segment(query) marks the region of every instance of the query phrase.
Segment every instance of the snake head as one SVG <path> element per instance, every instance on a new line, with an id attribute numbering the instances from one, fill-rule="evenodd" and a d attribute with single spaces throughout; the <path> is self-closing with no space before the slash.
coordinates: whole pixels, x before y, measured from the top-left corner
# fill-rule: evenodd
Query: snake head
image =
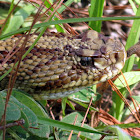
<path id="1" fill-rule="evenodd" d="M 90 30 L 86 32 L 81 39 L 84 42 L 82 46 L 75 50 L 76 55 L 79 59 L 76 60 L 80 60 L 76 63 L 83 69 L 88 70 L 90 74 L 95 75 L 95 73 L 98 73 L 97 80 L 102 82 L 113 77 L 120 72 L 120 71 L 123 67 L 125 63 L 126 57 L 126 52 L 124 47 L 119 41 L 115 40 L 109 38 L 104 36 L 105 35 L 100 34 L 95 31 L 91 30 Z"/>

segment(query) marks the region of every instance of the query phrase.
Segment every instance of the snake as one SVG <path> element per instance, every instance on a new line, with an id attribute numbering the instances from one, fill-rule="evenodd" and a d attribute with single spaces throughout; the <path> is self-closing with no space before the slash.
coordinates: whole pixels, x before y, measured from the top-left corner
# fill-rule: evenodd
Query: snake
<path id="1" fill-rule="evenodd" d="M 18 69 L 16 81 L 14 85 L 15 88 L 23 90 L 32 95 L 35 99 L 40 100 L 56 99 L 65 97 L 76 92 L 77 92 L 83 88 L 102 82 L 106 81 L 112 78 L 118 74 L 124 66 L 126 59 L 135 53 L 140 56 L 140 52 L 138 48 L 139 44 L 137 44 L 126 52 L 124 47 L 120 41 L 112 39 L 97 32 L 93 30 L 89 30 L 81 34 L 73 36 L 62 33 L 51 33 L 45 32 L 41 37 L 34 47 L 22 61 L 21 61 L 19 69 Z M 11 50 L 13 51 L 21 47 L 25 40 L 25 35 L 21 39 L 18 35 L 10 38 L 0 41 L 0 76 L 4 74 L 8 70 L 14 66 L 15 61 L 20 55 L 20 49 L 9 59 L 2 66 L 2 63 Z M 30 35 L 29 39 L 27 40 L 26 45 L 24 50 L 27 51 L 39 35 L 34 33 Z M 0 83 L 0 90 L 7 88 L 10 75 L 9 73 Z M 13 49 L 14 45 L 16 47 Z M 15 68 L 12 70 L 15 71 Z"/>

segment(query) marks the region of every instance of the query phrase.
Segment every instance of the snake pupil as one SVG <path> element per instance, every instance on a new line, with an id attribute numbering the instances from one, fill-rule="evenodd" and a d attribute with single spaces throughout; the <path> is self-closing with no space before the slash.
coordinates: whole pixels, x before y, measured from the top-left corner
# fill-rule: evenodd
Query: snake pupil
<path id="1" fill-rule="evenodd" d="M 81 61 L 80 62 L 82 66 L 94 66 L 94 62 L 92 58 L 93 57 L 81 57 Z"/>

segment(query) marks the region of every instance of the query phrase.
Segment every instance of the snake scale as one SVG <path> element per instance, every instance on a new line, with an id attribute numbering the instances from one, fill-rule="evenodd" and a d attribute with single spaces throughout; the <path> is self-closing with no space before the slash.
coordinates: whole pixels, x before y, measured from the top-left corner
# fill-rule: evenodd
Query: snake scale
<path id="1" fill-rule="evenodd" d="M 111 78 L 118 74 L 123 67 L 125 63 L 127 56 L 127 52 L 129 56 L 136 52 L 134 48 L 126 52 L 123 45 L 118 41 L 109 38 L 92 30 L 90 30 L 82 34 L 74 36 L 68 35 L 61 33 L 44 33 L 43 35 L 31 51 L 21 62 L 17 75 L 17 79 L 14 87 L 26 91 L 34 96 L 35 99 L 54 99 L 61 98 L 78 91 L 84 87 L 90 86 L 97 83 L 106 81 L 106 80 Z M 13 37 L 8 39 L 0 41 L 0 63 L 2 63 L 6 56 L 12 48 L 18 42 L 17 48 L 19 48 L 24 41 L 25 37 L 23 37 L 20 41 L 19 37 Z M 19 53 L 17 53 L 9 59 L 4 65 L 0 65 L 0 75 L 2 75 L 13 66 L 15 61 L 16 57 L 19 57 Z M 29 48 L 37 37 L 37 34 L 32 34 L 27 42 L 25 50 Z M 0 82 L 0 88 L 4 89 L 7 87 L 10 74 Z"/>

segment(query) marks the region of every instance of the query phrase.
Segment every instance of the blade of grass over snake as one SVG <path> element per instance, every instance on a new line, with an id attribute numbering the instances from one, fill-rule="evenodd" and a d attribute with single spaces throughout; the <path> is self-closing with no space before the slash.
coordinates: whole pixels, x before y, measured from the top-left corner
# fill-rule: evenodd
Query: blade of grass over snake
<path id="1" fill-rule="evenodd" d="M 74 18 L 61 20 L 55 21 L 46 22 L 34 25 L 32 29 L 41 27 L 45 27 L 46 26 L 59 24 L 68 23 L 84 22 L 91 21 L 102 21 L 117 20 L 133 20 L 140 19 L 140 16 L 134 16 L 132 17 L 106 17 L 104 18 L 98 17 L 82 18 Z M 0 39 L 3 39 L 9 36 L 20 33 L 26 31 L 30 29 L 30 25 L 29 27 L 22 28 L 16 31 L 12 32 L 9 33 L 1 36 L 0 35 Z"/>

